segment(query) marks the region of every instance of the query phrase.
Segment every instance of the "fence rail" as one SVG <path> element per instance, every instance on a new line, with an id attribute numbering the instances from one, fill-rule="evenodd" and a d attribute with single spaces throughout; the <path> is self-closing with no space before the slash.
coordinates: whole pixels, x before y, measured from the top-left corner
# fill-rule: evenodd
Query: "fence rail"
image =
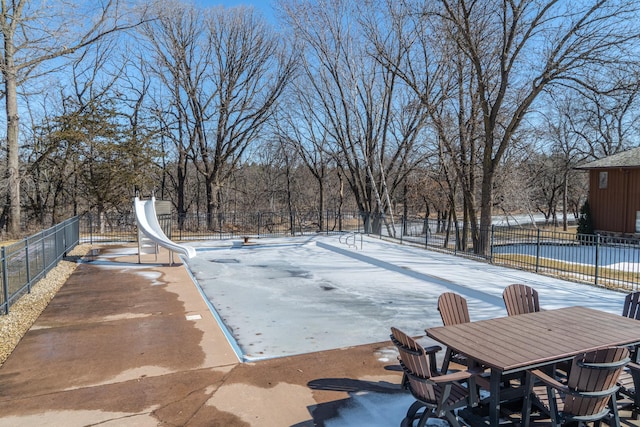
<path id="1" fill-rule="evenodd" d="M 294 214 L 271 212 L 245 213 L 220 213 L 212 217 L 205 214 L 171 215 L 158 215 L 159 222 L 168 237 L 178 241 L 206 240 L 235 238 L 249 235 L 258 237 L 277 236 L 296 236 L 321 232 L 332 233 L 347 231 L 360 231 L 364 229 L 364 217 L 356 212 L 338 214 L 332 212 L 318 213 Z M 134 242 L 137 238 L 134 214 L 110 215 L 96 215 L 86 214 L 81 219 L 81 241 L 89 243 Z"/>
<path id="2" fill-rule="evenodd" d="M 628 290 L 638 290 L 640 286 L 640 240 L 636 238 L 578 234 L 569 232 L 547 231 L 532 226 L 528 228 L 516 227 L 492 226 L 489 231 L 489 252 L 485 254 L 474 253 L 470 240 L 461 238 L 461 231 L 459 227 L 447 225 L 434 220 L 416 219 L 400 219 L 399 224 L 389 228 L 380 228 L 378 236 L 397 239 L 401 241 L 422 245 L 427 248 L 479 259 L 496 264 L 609 288 Z"/>
<path id="3" fill-rule="evenodd" d="M 493 226 L 489 231 L 489 251 L 484 254 L 475 254 L 470 237 L 464 238 L 460 224 L 422 218 L 397 218 L 393 223 L 386 217 L 353 212 L 338 214 L 334 212 L 299 214 L 270 213 L 223 213 L 211 218 L 205 215 L 191 215 L 180 217 L 173 215 L 160 215 L 159 221 L 168 237 L 178 241 L 210 240 L 248 237 L 290 236 L 321 233 L 349 233 L 342 238 L 355 245 L 356 233 L 370 235 L 480 260 L 491 263 L 615 289 L 640 290 L 640 239 L 594 235 L 578 235 L 574 233 L 551 231 L 535 228 Z M 131 214 L 113 216 L 103 215 L 99 217 L 88 215 L 77 217 L 2 249 L 0 266 L 3 292 L 0 296 L 0 310 L 7 313 L 11 304 L 61 259 L 64 254 L 78 243 L 110 243 L 135 242 L 137 238 L 135 217 Z"/>
<path id="4" fill-rule="evenodd" d="M 8 246 L 3 246 L 0 251 L 0 273 L 2 288 L 2 295 L 0 295 L 0 310 L 7 315 L 11 306 L 22 294 L 31 292 L 31 286 L 57 265 L 66 253 L 77 245 L 79 241 L 79 217 L 74 217 L 59 224 Z"/>
<path id="5" fill-rule="evenodd" d="M 319 232 L 328 233 L 361 233 L 399 241 L 497 264 L 606 287 L 633 290 L 640 289 L 640 240 L 632 238 L 613 237 L 594 235 L 578 235 L 566 232 L 548 231 L 532 226 L 526 227 L 492 226 L 489 232 L 488 254 L 474 253 L 471 239 L 463 237 L 461 225 L 446 221 L 413 217 L 407 218 L 398 217 L 393 223 L 385 216 L 364 214 L 358 212 L 338 213 L 329 210 L 321 215 L 317 212 L 312 213 L 291 215 L 287 213 L 221 213 L 212 218 L 205 215 L 189 215 L 181 217 L 166 215 L 159 218 L 165 232 L 171 239 L 182 241 L 224 239 L 248 236 L 258 237 L 313 234 Z M 99 222 L 88 216 L 83 218 L 81 232 L 82 240 L 91 242 L 136 241 L 135 219 L 131 217 L 102 218 Z"/>

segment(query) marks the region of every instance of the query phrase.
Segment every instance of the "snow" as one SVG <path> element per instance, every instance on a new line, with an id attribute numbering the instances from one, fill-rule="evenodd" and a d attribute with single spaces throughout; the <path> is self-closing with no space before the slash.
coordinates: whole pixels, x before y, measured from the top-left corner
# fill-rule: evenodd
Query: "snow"
<path id="1" fill-rule="evenodd" d="M 502 298 L 502 290 L 511 283 L 525 283 L 538 290 L 542 307 L 548 309 L 580 305 L 620 314 L 625 294 L 610 290 L 501 267 L 410 246 L 404 246 L 365 236 L 362 247 L 357 249 L 341 243 L 338 236 L 307 236 L 297 238 L 253 239 L 251 245 L 236 241 L 198 242 L 198 256 L 187 261 L 193 276 L 237 343 L 245 360 L 251 361 L 371 343 L 388 341 L 389 327 L 395 326 L 412 335 L 423 335 L 426 328 L 442 325 L 436 306 L 438 296 L 448 290 L 466 297 L 472 321 L 507 315 Z M 431 344 L 424 337 L 424 345 Z"/>

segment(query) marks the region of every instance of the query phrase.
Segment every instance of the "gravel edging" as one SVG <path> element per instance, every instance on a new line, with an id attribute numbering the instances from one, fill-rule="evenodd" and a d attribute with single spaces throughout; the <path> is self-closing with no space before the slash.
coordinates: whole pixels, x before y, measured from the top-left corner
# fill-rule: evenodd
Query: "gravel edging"
<path id="1" fill-rule="evenodd" d="M 66 258 L 61 261 L 31 288 L 31 292 L 22 296 L 16 303 L 11 306 L 7 315 L 0 315 L 0 367 L 6 361 L 24 335 L 30 328 L 58 291 L 78 266 L 78 260 L 87 254 L 91 249 L 91 245 L 83 244 L 77 246 L 67 254 Z"/>

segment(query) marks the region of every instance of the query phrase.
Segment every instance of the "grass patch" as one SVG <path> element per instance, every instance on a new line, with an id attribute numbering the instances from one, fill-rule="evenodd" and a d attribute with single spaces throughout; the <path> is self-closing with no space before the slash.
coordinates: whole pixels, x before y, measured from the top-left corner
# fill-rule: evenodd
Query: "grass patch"
<path id="1" fill-rule="evenodd" d="M 493 256 L 493 263 L 535 271 L 537 266 L 537 273 L 553 272 L 553 276 L 560 276 L 575 280 L 587 277 L 592 278 L 591 282 L 595 281 L 596 274 L 596 270 L 595 266 L 559 260 L 544 258 L 539 258 L 537 265 L 535 256 L 523 254 L 497 254 Z M 634 283 L 640 283 L 640 272 L 635 272 L 623 271 L 606 267 L 598 267 L 597 274 L 599 285 L 609 288 L 615 288 L 634 289 Z"/>

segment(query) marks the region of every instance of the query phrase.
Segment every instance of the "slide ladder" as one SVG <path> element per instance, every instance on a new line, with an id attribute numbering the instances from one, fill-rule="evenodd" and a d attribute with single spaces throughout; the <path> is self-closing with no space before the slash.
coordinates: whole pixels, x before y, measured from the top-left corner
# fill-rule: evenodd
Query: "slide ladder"
<path id="1" fill-rule="evenodd" d="M 144 235 L 138 226 L 138 243 L 139 255 L 144 254 L 155 254 L 157 259 L 157 255 L 159 251 L 158 245 L 152 240 Z"/>

